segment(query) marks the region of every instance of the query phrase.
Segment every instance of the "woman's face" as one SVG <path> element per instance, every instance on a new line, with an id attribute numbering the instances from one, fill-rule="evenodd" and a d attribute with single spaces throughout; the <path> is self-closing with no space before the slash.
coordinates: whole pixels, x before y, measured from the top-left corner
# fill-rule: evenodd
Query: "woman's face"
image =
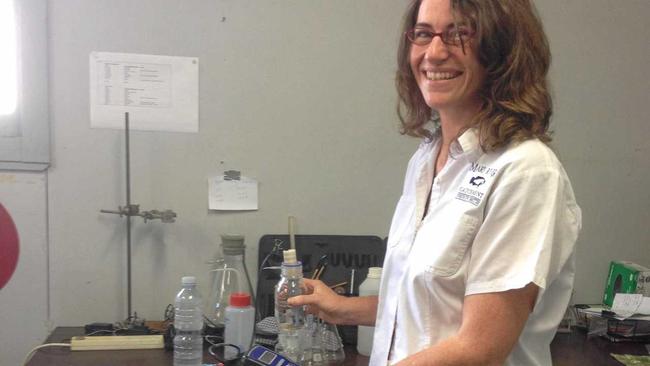
<path id="1" fill-rule="evenodd" d="M 420 46 L 412 43 L 410 51 L 410 63 L 412 71 L 423 96 L 428 106 L 442 113 L 457 111 L 462 111 L 467 108 L 476 108 L 481 104 L 478 94 L 484 79 L 484 69 L 478 60 L 474 38 L 465 43 L 465 54 L 461 46 L 448 45 L 442 42 L 440 37 L 436 35 L 428 45 Z M 450 0 L 423 0 L 420 6 L 415 27 L 437 33 L 444 32 L 455 27 Z M 456 19 L 460 25 L 464 24 L 462 19 Z"/>

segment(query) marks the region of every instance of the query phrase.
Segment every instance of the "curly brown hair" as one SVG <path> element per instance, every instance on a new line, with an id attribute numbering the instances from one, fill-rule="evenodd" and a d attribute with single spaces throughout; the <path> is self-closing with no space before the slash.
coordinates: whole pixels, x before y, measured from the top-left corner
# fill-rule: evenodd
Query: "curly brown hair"
<path id="1" fill-rule="evenodd" d="M 549 45 L 540 19 L 534 6 L 530 0 L 450 0 L 455 17 L 469 23 L 475 30 L 472 47 L 476 47 L 479 61 L 485 69 L 485 78 L 479 93 L 482 104 L 479 111 L 468 126 L 479 129 L 480 145 L 484 151 L 492 151 L 509 144 L 535 138 L 548 143 L 551 139 L 548 130 L 553 108 L 548 86 L 547 75 L 551 60 Z M 410 42 L 402 35 L 398 51 L 398 69 L 396 75 L 396 85 L 399 97 L 397 112 L 402 124 L 401 133 L 412 136 L 430 138 L 432 134 L 425 126 L 430 121 L 439 121 L 438 115 L 425 103 L 409 64 Z M 407 9 L 403 24 L 403 34 L 415 25 L 422 0 L 413 0 Z"/>

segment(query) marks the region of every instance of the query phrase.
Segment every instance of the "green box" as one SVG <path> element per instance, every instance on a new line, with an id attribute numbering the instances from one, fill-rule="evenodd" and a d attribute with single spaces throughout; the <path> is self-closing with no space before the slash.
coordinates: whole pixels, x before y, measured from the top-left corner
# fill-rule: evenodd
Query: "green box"
<path id="1" fill-rule="evenodd" d="M 650 298 L 650 269 L 646 267 L 627 261 L 611 261 L 603 300 L 603 304 L 611 307 L 616 293 L 623 293 L 632 294 L 639 293 Z"/>

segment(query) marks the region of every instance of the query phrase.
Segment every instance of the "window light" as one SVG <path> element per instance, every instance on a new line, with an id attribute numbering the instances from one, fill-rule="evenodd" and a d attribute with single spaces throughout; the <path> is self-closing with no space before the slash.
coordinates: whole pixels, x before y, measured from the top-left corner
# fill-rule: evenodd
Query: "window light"
<path id="1" fill-rule="evenodd" d="M 0 81 L 0 115 L 9 115 L 14 114 L 17 104 L 17 53 L 16 30 L 16 22 L 13 0 L 0 0 Z"/>

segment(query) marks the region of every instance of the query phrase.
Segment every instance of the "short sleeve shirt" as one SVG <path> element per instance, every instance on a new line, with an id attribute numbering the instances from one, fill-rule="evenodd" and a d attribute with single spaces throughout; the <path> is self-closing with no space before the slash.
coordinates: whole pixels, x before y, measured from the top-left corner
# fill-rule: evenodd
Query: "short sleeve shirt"
<path id="1" fill-rule="evenodd" d="M 537 302 L 516 345 L 506 361 L 506 365 L 551 365 L 550 344 L 570 299 L 574 274 L 574 247 L 581 224 L 581 213 L 564 169 L 550 148 L 539 140 L 533 139 L 493 152 L 485 153 L 479 148 L 477 132 L 470 128 L 452 145 L 447 163 L 437 176 L 433 178 L 433 164 L 441 144 L 438 137 L 422 142 L 409 162 L 403 191 L 396 208 L 390 230 L 380 290 L 371 365 L 391 364 L 456 334 L 461 324 L 464 296 L 521 288 L 532 282 L 540 287 Z M 424 217 L 427 198 L 430 205 Z"/>

